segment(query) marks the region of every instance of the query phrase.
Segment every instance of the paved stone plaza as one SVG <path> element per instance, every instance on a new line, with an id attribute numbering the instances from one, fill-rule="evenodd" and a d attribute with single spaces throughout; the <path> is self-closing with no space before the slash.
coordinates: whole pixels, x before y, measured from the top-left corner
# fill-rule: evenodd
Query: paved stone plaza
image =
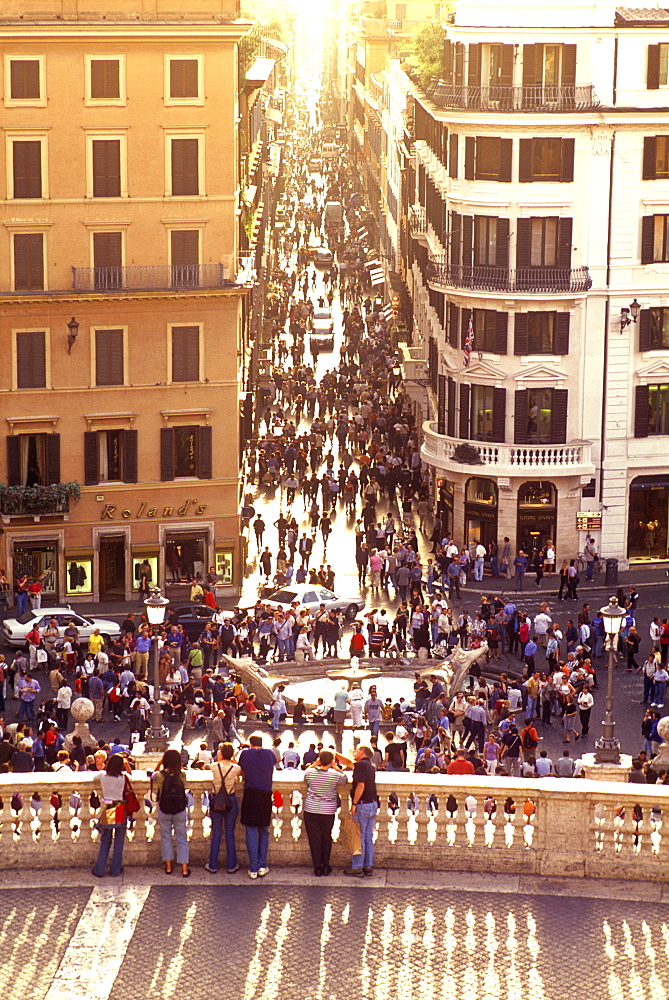
<path id="1" fill-rule="evenodd" d="M 566 997 L 593 1000 L 665 1000 L 669 995 L 669 921 L 662 887 L 602 882 L 550 882 L 533 879 L 426 872 L 424 889 L 416 873 L 382 872 L 362 884 L 349 885 L 340 875 L 316 886 L 304 873 L 276 870 L 259 883 L 246 883 L 238 876 L 207 885 L 198 871 L 186 885 L 175 875 L 169 885 L 160 873 L 139 871 L 115 886 L 91 886 L 87 873 L 37 873 L 28 890 L 0 889 L 4 923 L 0 936 L 0 995 L 6 1000 L 120 1000 L 188 998 L 192 1000 L 424 1000 L 437 996 L 465 1000 L 561 1000 Z M 18 873 L 8 873 L 7 881 L 19 883 Z"/>

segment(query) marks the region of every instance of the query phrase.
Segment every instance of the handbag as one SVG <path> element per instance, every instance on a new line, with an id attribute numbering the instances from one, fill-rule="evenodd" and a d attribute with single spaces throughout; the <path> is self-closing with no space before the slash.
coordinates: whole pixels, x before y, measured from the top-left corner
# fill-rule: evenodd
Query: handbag
<path id="1" fill-rule="evenodd" d="M 220 764 L 217 764 L 221 780 L 221 786 L 214 796 L 211 801 L 211 809 L 216 812 L 225 813 L 231 809 L 232 803 L 231 798 L 225 787 L 225 779 L 232 768 L 231 764 L 224 776 L 221 770 Z"/>
<path id="2" fill-rule="evenodd" d="M 139 811 L 140 804 L 128 778 L 126 776 L 123 797 L 123 801 L 127 815 L 131 815 L 134 813 Z"/>
<path id="3" fill-rule="evenodd" d="M 360 834 L 360 826 L 349 814 L 343 817 L 341 824 L 341 841 L 344 848 L 352 855 L 362 854 L 362 850 Z"/>

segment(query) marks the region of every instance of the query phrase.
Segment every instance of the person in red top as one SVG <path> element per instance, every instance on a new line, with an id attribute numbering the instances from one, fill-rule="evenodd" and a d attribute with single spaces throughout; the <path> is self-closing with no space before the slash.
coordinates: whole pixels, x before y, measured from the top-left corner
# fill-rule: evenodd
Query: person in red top
<path id="1" fill-rule="evenodd" d="M 461 748 L 456 751 L 456 756 L 448 766 L 447 771 L 448 774 L 474 774 L 475 770 L 474 765 L 470 761 L 466 759 L 464 748 Z"/>
<path id="2" fill-rule="evenodd" d="M 359 657 L 363 655 L 364 653 L 366 642 L 360 625 L 356 625 L 354 633 L 351 638 L 350 647 L 350 655 Z"/>
<path id="3" fill-rule="evenodd" d="M 42 645 L 42 638 L 38 626 L 36 625 L 26 634 L 26 640 L 28 645 L 30 669 L 33 670 L 37 669 L 37 651 Z"/>

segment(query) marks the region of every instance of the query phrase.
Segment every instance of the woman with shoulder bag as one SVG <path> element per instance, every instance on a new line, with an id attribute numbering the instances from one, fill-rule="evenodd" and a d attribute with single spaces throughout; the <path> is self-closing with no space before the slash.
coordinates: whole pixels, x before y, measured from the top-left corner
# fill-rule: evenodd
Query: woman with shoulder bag
<path id="1" fill-rule="evenodd" d="M 97 828 L 100 835 L 100 845 L 97 861 L 92 870 L 93 875 L 100 878 L 104 877 L 108 858 L 113 840 L 113 851 L 109 871 L 110 876 L 117 877 L 122 874 L 122 858 L 128 817 L 137 809 L 139 805 L 124 766 L 124 758 L 119 754 L 113 754 L 107 759 L 104 771 L 96 772 L 95 783 L 99 790 L 100 810 L 97 821 Z"/>
<path id="2" fill-rule="evenodd" d="M 205 865 L 205 870 L 213 874 L 217 873 L 222 834 L 225 828 L 226 864 L 227 872 L 231 874 L 238 870 L 235 839 L 235 828 L 239 806 L 235 792 L 235 788 L 242 775 L 241 767 L 233 760 L 233 744 L 227 742 L 220 745 L 216 761 L 208 765 L 212 772 L 214 789 L 210 796 L 211 839 L 209 860 Z"/>
<path id="3" fill-rule="evenodd" d="M 158 804 L 158 824 L 160 829 L 162 858 L 165 864 L 165 874 L 171 874 L 173 870 L 174 848 L 172 837 L 174 833 L 176 844 L 177 863 L 181 865 L 183 878 L 189 877 L 191 873 L 188 863 L 189 857 L 189 849 L 187 831 L 187 798 L 183 776 L 180 753 L 174 749 L 169 749 L 164 753 L 157 772 L 154 776 L 156 780 L 156 797 Z"/>

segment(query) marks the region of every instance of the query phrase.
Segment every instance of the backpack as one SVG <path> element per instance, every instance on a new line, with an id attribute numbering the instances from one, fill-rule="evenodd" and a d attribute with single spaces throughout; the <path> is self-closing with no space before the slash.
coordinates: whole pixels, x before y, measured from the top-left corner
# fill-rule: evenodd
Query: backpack
<path id="1" fill-rule="evenodd" d="M 174 815 L 185 810 L 187 806 L 187 798 L 184 784 L 181 777 L 165 773 L 163 782 L 159 798 L 159 807 L 162 812 L 169 815 Z"/>

